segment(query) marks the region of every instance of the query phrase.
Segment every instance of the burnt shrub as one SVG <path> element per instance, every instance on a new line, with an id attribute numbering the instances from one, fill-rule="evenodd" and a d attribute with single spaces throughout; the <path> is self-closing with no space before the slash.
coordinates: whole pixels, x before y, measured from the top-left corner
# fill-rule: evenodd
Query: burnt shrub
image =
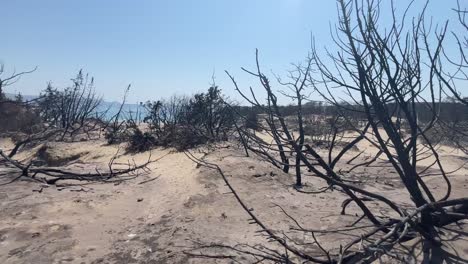
<path id="1" fill-rule="evenodd" d="M 175 95 L 166 100 L 162 100 L 151 102 L 147 102 L 145 105 L 147 115 L 144 119 L 144 122 L 147 123 L 151 132 L 160 142 L 160 144 L 164 145 L 169 143 L 169 141 L 174 140 L 174 132 L 177 127 L 186 125 L 188 123 L 187 116 L 189 108 L 190 99 L 184 96 L 175 96 Z"/>
<path id="2" fill-rule="evenodd" d="M 189 149 L 205 144 L 211 140 L 202 134 L 194 132 L 189 126 L 179 126 L 174 130 L 172 139 L 167 146 L 173 147 L 179 151 L 181 151 Z"/>
<path id="3" fill-rule="evenodd" d="M 27 105 L 12 101 L 0 101 L 0 132 L 17 132 L 32 133 L 37 130 L 38 130 L 41 125 L 40 119 L 36 111 L 34 111 L 33 107 Z"/>
<path id="4" fill-rule="evenodd" d="M 90 119 L 96 118 L 98 108 L 102 102 L 101 97 L 96 94 L 94 84 L 94 78 L 83 73 L 81 69 L 73 80 L 72 78 L 72 85 L 62 90 L 56 88 L 49 84 L 45 90 L 41 92 L 40 99 L 38 100 L 39 112 L 42 120 L 51 126 L 59 128 L 64 130 L 63 136 L 68 133 L 72 135 L 77 131 L 85 129 L 89 124 Z"/>
<path id="5" fill-rule="evenodd" d="M 129 141 L 128 143 L 127 150 L 131 152 L 142 152 L 150 150 L 151 148 L 155 146 L 156 140 L 150 133 L 141 131 L 138 127 L 133 127 L 131 130 L 129 137 Z"/>
<path id="6" fill-rule="evenodd" d="M 229 131 L 231 130 L 235 120 L 234 115 L 225 102 L 222 96 L 221 91 L 217 86 L 211 86 L 206 93 L 198 93 L 191 97 L 179 96 L 173 96 L 167 100 L 162 100 L 145 103 L 147 115 L 143 121 L 148 124 L 149 130 L 147 133 L 153 137 L 155 146 L 173 147 L 180 151 L 198 146 L 206 143 L 227 140 Z"/>
<path id="7" fill-rule="evenodd" d="M 206 93 L 199 93 L 194 95 L 189 104 L 189 108 L 187 112 L 188 121 L 188 125 L 191 125 L 194 130 L 198 132 L 198 134 L 212 141 L 227 140 L 227 133 L 231 130 L 235 120 L 233 113 L 226 104 L 220 89 L 216 86 L 211 86 Z"/>
<path id="8" fill-rule="evenodd" d="M 112 129 L 107 129 L 109 130 L 105 132 L 104 137 L 109 145 L 121 143 L 127 141 L 129 138 L 129 134 L 127 130 L 121 129 L 117 130 L 110 128 Z"/>

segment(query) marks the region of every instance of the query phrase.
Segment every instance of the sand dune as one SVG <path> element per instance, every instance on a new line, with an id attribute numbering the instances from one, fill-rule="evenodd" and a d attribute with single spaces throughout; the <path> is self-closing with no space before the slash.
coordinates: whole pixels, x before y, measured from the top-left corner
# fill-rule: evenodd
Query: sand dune
<path id="1" fill-rule="evenodd" d="M 216 172 L 207 168 L 198 166 L 183 153 L 167 149 L 156 149 L 150 152 L 152 157 L 161 159 L 149 166 L 150 171 L 132 179 L 120 182 L 106 183 L 59 182 L 56 187 L 22 179 L 7 183 L 19 175 L 8 167 L 0 170 L 0 259 L 0 263 L 184 263 L 231 262 L 222 260 L 193 258 L 183 252 L 204 244 L 217 243 L 229 245 L 244 244 L 254 245 L 261 244 L 276 248 L 274 244 L 267 244 L 265 238 L 257 233 L 258 227 L 250 224 L 247 214 L 243 211 Z M 275 230 L 288 230 L 295 225 L 281 210 L 278 205 L 309 229 L 339 228 L 356 221 L 359 210 L 353 205 L 348 208 L 346 215 L 340 215 L 340 205 L 346 197 L 337 191 L 311 195 L 299 193 L 292 188 L 295 179 L 256 157 L 250 158 L 245 157 L 242 150 L 230 145 L 211 151 L 204 149 L 193 150 L 194 155 L 220 165 L 241 197 L 268 226 Z M 96 167 L 105 167 L 110 158 L 117 152 L 119 146 L 108 146 L 102 141 L 94 141 L 71 143 L 48 143 L 44 155 L 54 162 L 61 161 L 61 166 L 72 170 L 91 171 Z M 357 172 L 354 177 L 365 177 L 367 190 L 376 190 L 402 204 L 410 202 L 397 178 L 390 176 L 382 177 L 385 166 L 369 167 Z M 338 249 L 339 244 L 356 237 L 360 232 L 348 231 L 325 236 L 318 234 L 318 238 L 324 247 Z M 466 170 L 462 169 L 451 175 L 454 197 L 465 195 L 467 185 Z M 129 162 L 142 163 L 148 159 L 149 152 L 132 155 L 120 150 L 116 163 L 125 164 Z M 464 163 L 463 156 L 445 148 L 443 157 L 451 169 Z M 468 241 L 461 239 L 449 244 L 460 258 L 468 257 Z M 24 161 L 36 158 L 44 146 L 38 146 L 28 151 L 21 152 L 18 158 Z M 307 189 L 317 189 L 326 185 L 315 177 L 306 177 Z M 429 185 L 439 193 L 445 191 L 442 183 L 434 178 L 429 180 Z M 413 255 L 407 255 L 408 262 L 419 263 L 419 249 L 414 249 Z M 308 241 L 309 237 L 292 232 L 288 233 L 298 241 Z M 7 149 L 12 147 L 11 140 L 1 139 L 0 146 Z M 311 245 L 309 251 L 319 253 L 319 247 Z M 461 230 L 462 225 L 453 227 L 454 231 Z M 395 260 L 385 259 L 384 263 L 391 263 Z M 244 262 L 253 261 L 245 257 Z M 358 145 L 361 150 L 366 145 Z M 447 236 L 454 235 L 447 231 Z"/>

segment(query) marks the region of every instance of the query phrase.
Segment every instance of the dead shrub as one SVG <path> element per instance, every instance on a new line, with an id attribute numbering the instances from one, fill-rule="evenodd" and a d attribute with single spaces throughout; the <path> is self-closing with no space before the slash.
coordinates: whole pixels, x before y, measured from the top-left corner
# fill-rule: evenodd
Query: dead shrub
<path id="1" fill-rule="evenodd" d="M 35 111 L 30 107 L 21 104 L 16 102 L 4 101 L 0 103 L 0 132 L 22 132 L 30 134 L 37 130 L 41 123 L 39 117 Z"/>
<path id="2" fill-rule="evenodd" d="M 130 130 L 132 131 L 129 137 L 129 141 L 127 146 L 127 150 L 131 152 L 142 152 L 150 150 L 150 149 L 156 145 L 156 140 L 150 133 L 141 131 L 138 127 L 134 127 Z"/>

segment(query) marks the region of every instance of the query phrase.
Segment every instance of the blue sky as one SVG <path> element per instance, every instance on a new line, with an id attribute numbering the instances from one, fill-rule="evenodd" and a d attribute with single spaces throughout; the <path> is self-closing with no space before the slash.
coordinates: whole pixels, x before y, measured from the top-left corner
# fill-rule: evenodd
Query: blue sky
<path id="1" fill-rule="evenodd" d="M 25 77 L 15 85 L 8 88 L 6 92 L 20 92 L 24 94 L 38 94 L 50 80 L 57 87 L 65 87 L 81 67 L 95 77 L 97 91 L 108 100 L 119 100 L 127 84 L 132 83 L 130 101 L 135 102 L 166 97 L 172 94 L 189 94 L 204 90 L 209 87 L 213 70 L 218 84 L 231 98 L 238 98 L 223 70 L 231 71 L 242 86 L 247 87 L 256 83 L 240 71 L 240 66 L 253 67 L 255 47 L 260 50 L 262 62 L 267 72 L 284 73 L 292 62 L 302 62 L 310 48 L 310 33 L 314 35 L 318 47 L 328 47 L 332 45 L 329 28 L 336 20 L 336 2 L 332 0 L 179 0 L 85 0 L 77 1 L 55 0 L 0 0 L 2 15 L 0 49 L 0 63 L 4 63 L 7 70 L 26 70 L 39 66 L 37 71 Z M 454 13 L 449 9 L 456 6 L 456 0 L 437 0 L 431 2 L 428 14 L 438 21 L 454 17 Z M 395 0 L 397 6 L 407 4 L 408 0 Z"/>

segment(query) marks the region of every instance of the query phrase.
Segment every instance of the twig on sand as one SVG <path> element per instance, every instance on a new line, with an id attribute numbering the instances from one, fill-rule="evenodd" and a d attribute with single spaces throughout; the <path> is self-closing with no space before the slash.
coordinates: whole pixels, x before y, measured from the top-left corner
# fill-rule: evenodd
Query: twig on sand
<path id="1" fill-rule="evenodd" d="M 159 178 L 161 175 L 157 175 L 159 176 L 152 178 L 148 180 L 143 181 L 137 184 L 141 185 L 155 180 Z"/>

